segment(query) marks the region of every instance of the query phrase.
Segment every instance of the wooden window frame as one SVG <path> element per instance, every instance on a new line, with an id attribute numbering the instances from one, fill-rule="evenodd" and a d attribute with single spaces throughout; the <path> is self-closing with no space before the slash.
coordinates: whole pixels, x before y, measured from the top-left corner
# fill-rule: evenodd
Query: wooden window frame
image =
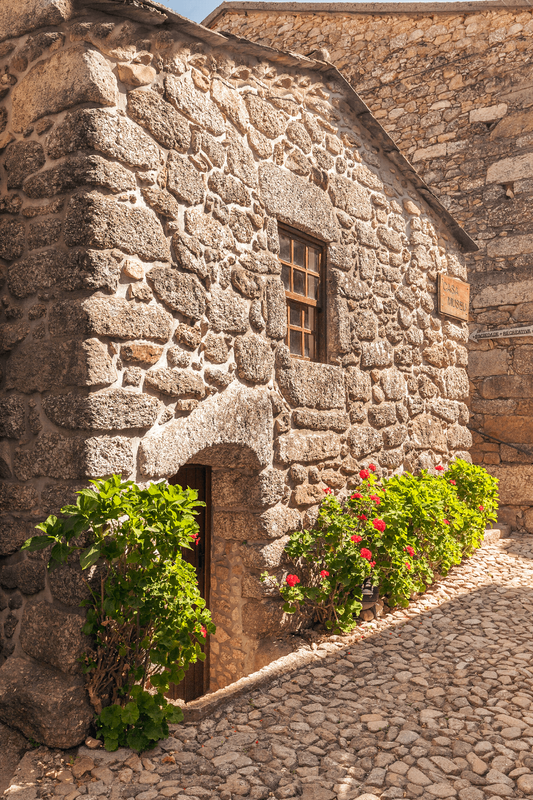
<path id="1" fill-rule="evenodd" d="M 291 358 L 312 362 L 326 362 L 326 331 L 324 307 L 325 303 L 326 250 L 325 243 L 309 235 L 278 222 L 278 229 L 279 235 L 284 234 L 292 240 L 296 240 L 319 251 L 319 262 L 318 272 L 308 269 L 308 252 L 306 248 L 305 267 L 294 263 L 294 248 L 291 243 L 291 263 L 281 258 L 281 248 L 278 257 L 281 264 L 287 266 L 290 270 L 291 290 L 294 285 L 294 269 L 305 272 L 306 276 L 306 291 L 308 291 L 308 276 L 318 276 L 318 291 L 316 299 L 302 295 L 286 289 L 285 294 L 287 302 L 287 332 L 286 343 L 290 350 L 290 330 L 302 330 L 302 353 L 305 352 L 303 335 L 307 332 L 313 334 L 315 350 L 313 357 L 291 353 Z M 291 308 L 296 306 L 305 309 L 313 309 L 315 316 L 314 326 L 308 328 L 291 325 Z"/>

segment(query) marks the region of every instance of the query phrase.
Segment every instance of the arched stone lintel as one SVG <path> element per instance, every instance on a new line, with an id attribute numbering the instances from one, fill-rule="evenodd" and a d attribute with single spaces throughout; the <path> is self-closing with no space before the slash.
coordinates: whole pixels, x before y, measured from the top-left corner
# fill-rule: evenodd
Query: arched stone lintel
<path id="1" fill-rule="evenodd" d="M 249 388 L 235 382 L 223 392 L 207 399 L 186 417 L 168 423 L 161 433 L 146 437 L 141 443 L 139 450 L 139 464 L 141 475 L 146 478 L 160 478 L 173 476 L 180 467 L 192 459 L 197 463 L 219 465 L 221 457 L 231 459 L 227 466 L 235 466 L 235 457 L 242 465 L 243 447 L 247 452 L 247 466 L 260 470 L 271 463 L 272 455 L 273 419 L 271 401 L 267 390 Z M 213 447 L 209 454 L 203 452 Z"/>

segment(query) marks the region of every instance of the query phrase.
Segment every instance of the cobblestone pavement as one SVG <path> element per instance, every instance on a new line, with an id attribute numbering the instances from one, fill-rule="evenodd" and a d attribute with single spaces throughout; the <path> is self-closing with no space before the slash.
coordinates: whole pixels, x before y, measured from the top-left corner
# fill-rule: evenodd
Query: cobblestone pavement
<path id="1" fill-rule="evenodd" d="M 60 772 L 60 755 L 42 750 L 39 755 L 46 769 L 37 794 L 43 797 L 56 794 L 71 800 L 86 792 L 93 798 L 152 800 L 202 798 L 302 798 L 306 800 L 351 800 L 355 798 L 459 798 L 463 800 L 533 797 L 533 536 L 516 536 L 482 549 L 433 590 L 405 610 L 362 626 L 353 637 L 334 638 L 314 645 L 316 658 L 303 667 L 230 703 L 199 723 L 176 726 L 172 736 L 144 758 L 124 749 L 112 754 L 82 747 L 71 765 L 65 764 Z"/>

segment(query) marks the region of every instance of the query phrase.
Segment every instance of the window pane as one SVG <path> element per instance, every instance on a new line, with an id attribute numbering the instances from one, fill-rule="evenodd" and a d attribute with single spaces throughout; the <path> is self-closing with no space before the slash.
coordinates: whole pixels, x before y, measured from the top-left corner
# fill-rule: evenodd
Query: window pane
<path id="1" fill-rule="evenodd" d="M 301 327 L 302 323 L 301 318 L 301 309 L 297 306 L 293 306 L 291 303 L 290 308 L 290 325 L 295 326 Z"/>
<path id="2" fill-rule="evenodd" d="M 318 299 L 318 288 L 319 278 L 313 275 L 309 274 L 308 277 L 308 294 L 307 296 L 313 299 Z"/>
<path id="3" fill-rule="evenodd" d="M 315 309 L 311 307 L 306 307 L 304 317 L 304 329 L 314 331 L 315 321 Z"/>
<path id="4" fill-rule="evenodd" d="M 294 249 L 294 253 L 293 258 L 294 263 L 300 266 L 305 266 L 305 244 L 295 239 L 293 245 Z"/>
<path id="5" fill-rule="evenodd" d="M 311 334 L 304 334 L 305 340 L 305 357 L 310 359 L 314 359 L 315 355 L 315 345 L 314 336 Z"/>
<path id="6" fill-rule="evenodd" d="M 319 251 L 313 248 L 308 248 L 308 269 L 313 272 L 318 273 L 320 264 L 320 255 Z"/>
<path id="7" fill-rule="evenodd" d="M 290 291 L 290 269 L 287 265 L 282 265 L 282 270 L 281 274 L 284 287 L 286 291 Z"/>
<path id="8" fill-rule="evenodd" d="M 302 355 L 302 349 L 301 332 L 296 330 L 290 330 L 290 350 L 291 354 L 296 355 Z"/>
<path id="9" fill-rule="evenodd" d="M 281 233 L 279 238 L 280 242 L 280 258 L 287 261 L 291 261 L 291 239 L 287 236 L 285 234 Z"/>
<path id="10" fill-rule="evenodd" d="M 304 296 L 306 295 L 305 284 L 305 273 L 298 270 L 293 270 L 293 292 Z"/>

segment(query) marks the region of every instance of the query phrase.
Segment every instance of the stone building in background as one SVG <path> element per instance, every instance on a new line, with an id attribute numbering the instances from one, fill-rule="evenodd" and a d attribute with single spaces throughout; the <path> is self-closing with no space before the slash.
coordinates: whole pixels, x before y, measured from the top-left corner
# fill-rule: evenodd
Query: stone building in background
<path id="1" fill-rule="evenodd" d="M 329 64 L 212 32 L 154 4 L 57 0 L 5 0 L 0 10 L 0 265 L 2 269 L 0 511 L 0 720 L 43 744 L 67 747 L 82 741 L 93 713 L 84 696 L 77 658 L 87 645 L 80 633 L 80 604 L 87 592 L 75 562 L 47 576 L 42 556 L 18 551 L 38 521 L 59 510 L 89 478 L 117 473 L 141 482 L 166 478 L 198 485 L 208 505 L 203 524 L 204 558 L 198 566 L 217 630 L 210 644 L 209 670 L 196 676 L 195 693 L 222 687 L 264 665 L 292 646 L 275 640 L 294 631 L 302 620 L 284 615 L 274 592 L 259 581 L 264 568 L 283 578 L 282 552 L 288 533 L 310 523 L 327 486 L 341 493 L 359 484 L 358 470 L 373 460 L 380 473 L 435 466 L 469 450 L 466 326 L 436 312 L 437 276 L 467 279 L 463 253 L 476 247 L 421 180 L 346 80 Z"/>
<path id="2" fill-rule="evenodd" d="M 531 273 L 533 254 L 533 11 L 528 1 L 503 3 L 493 2 L 343 4 L 224 2 L 204 23 L 210 27 L 304 55 L 323 48 L 323 56 L 337 66 L 444 205 L 457 218 L 480 248 L 467 259 L 471 287 L 471 330 L 484 331 L 533 324 L 533 281 Z M 530 336 L 469 343 L 469 372 L 471 391 L 471 427 L 485 435 L 474 434 L 473 459 L 499 478 L 502 507 L 499 521 L 533 532 L 533 341 Z"/>

